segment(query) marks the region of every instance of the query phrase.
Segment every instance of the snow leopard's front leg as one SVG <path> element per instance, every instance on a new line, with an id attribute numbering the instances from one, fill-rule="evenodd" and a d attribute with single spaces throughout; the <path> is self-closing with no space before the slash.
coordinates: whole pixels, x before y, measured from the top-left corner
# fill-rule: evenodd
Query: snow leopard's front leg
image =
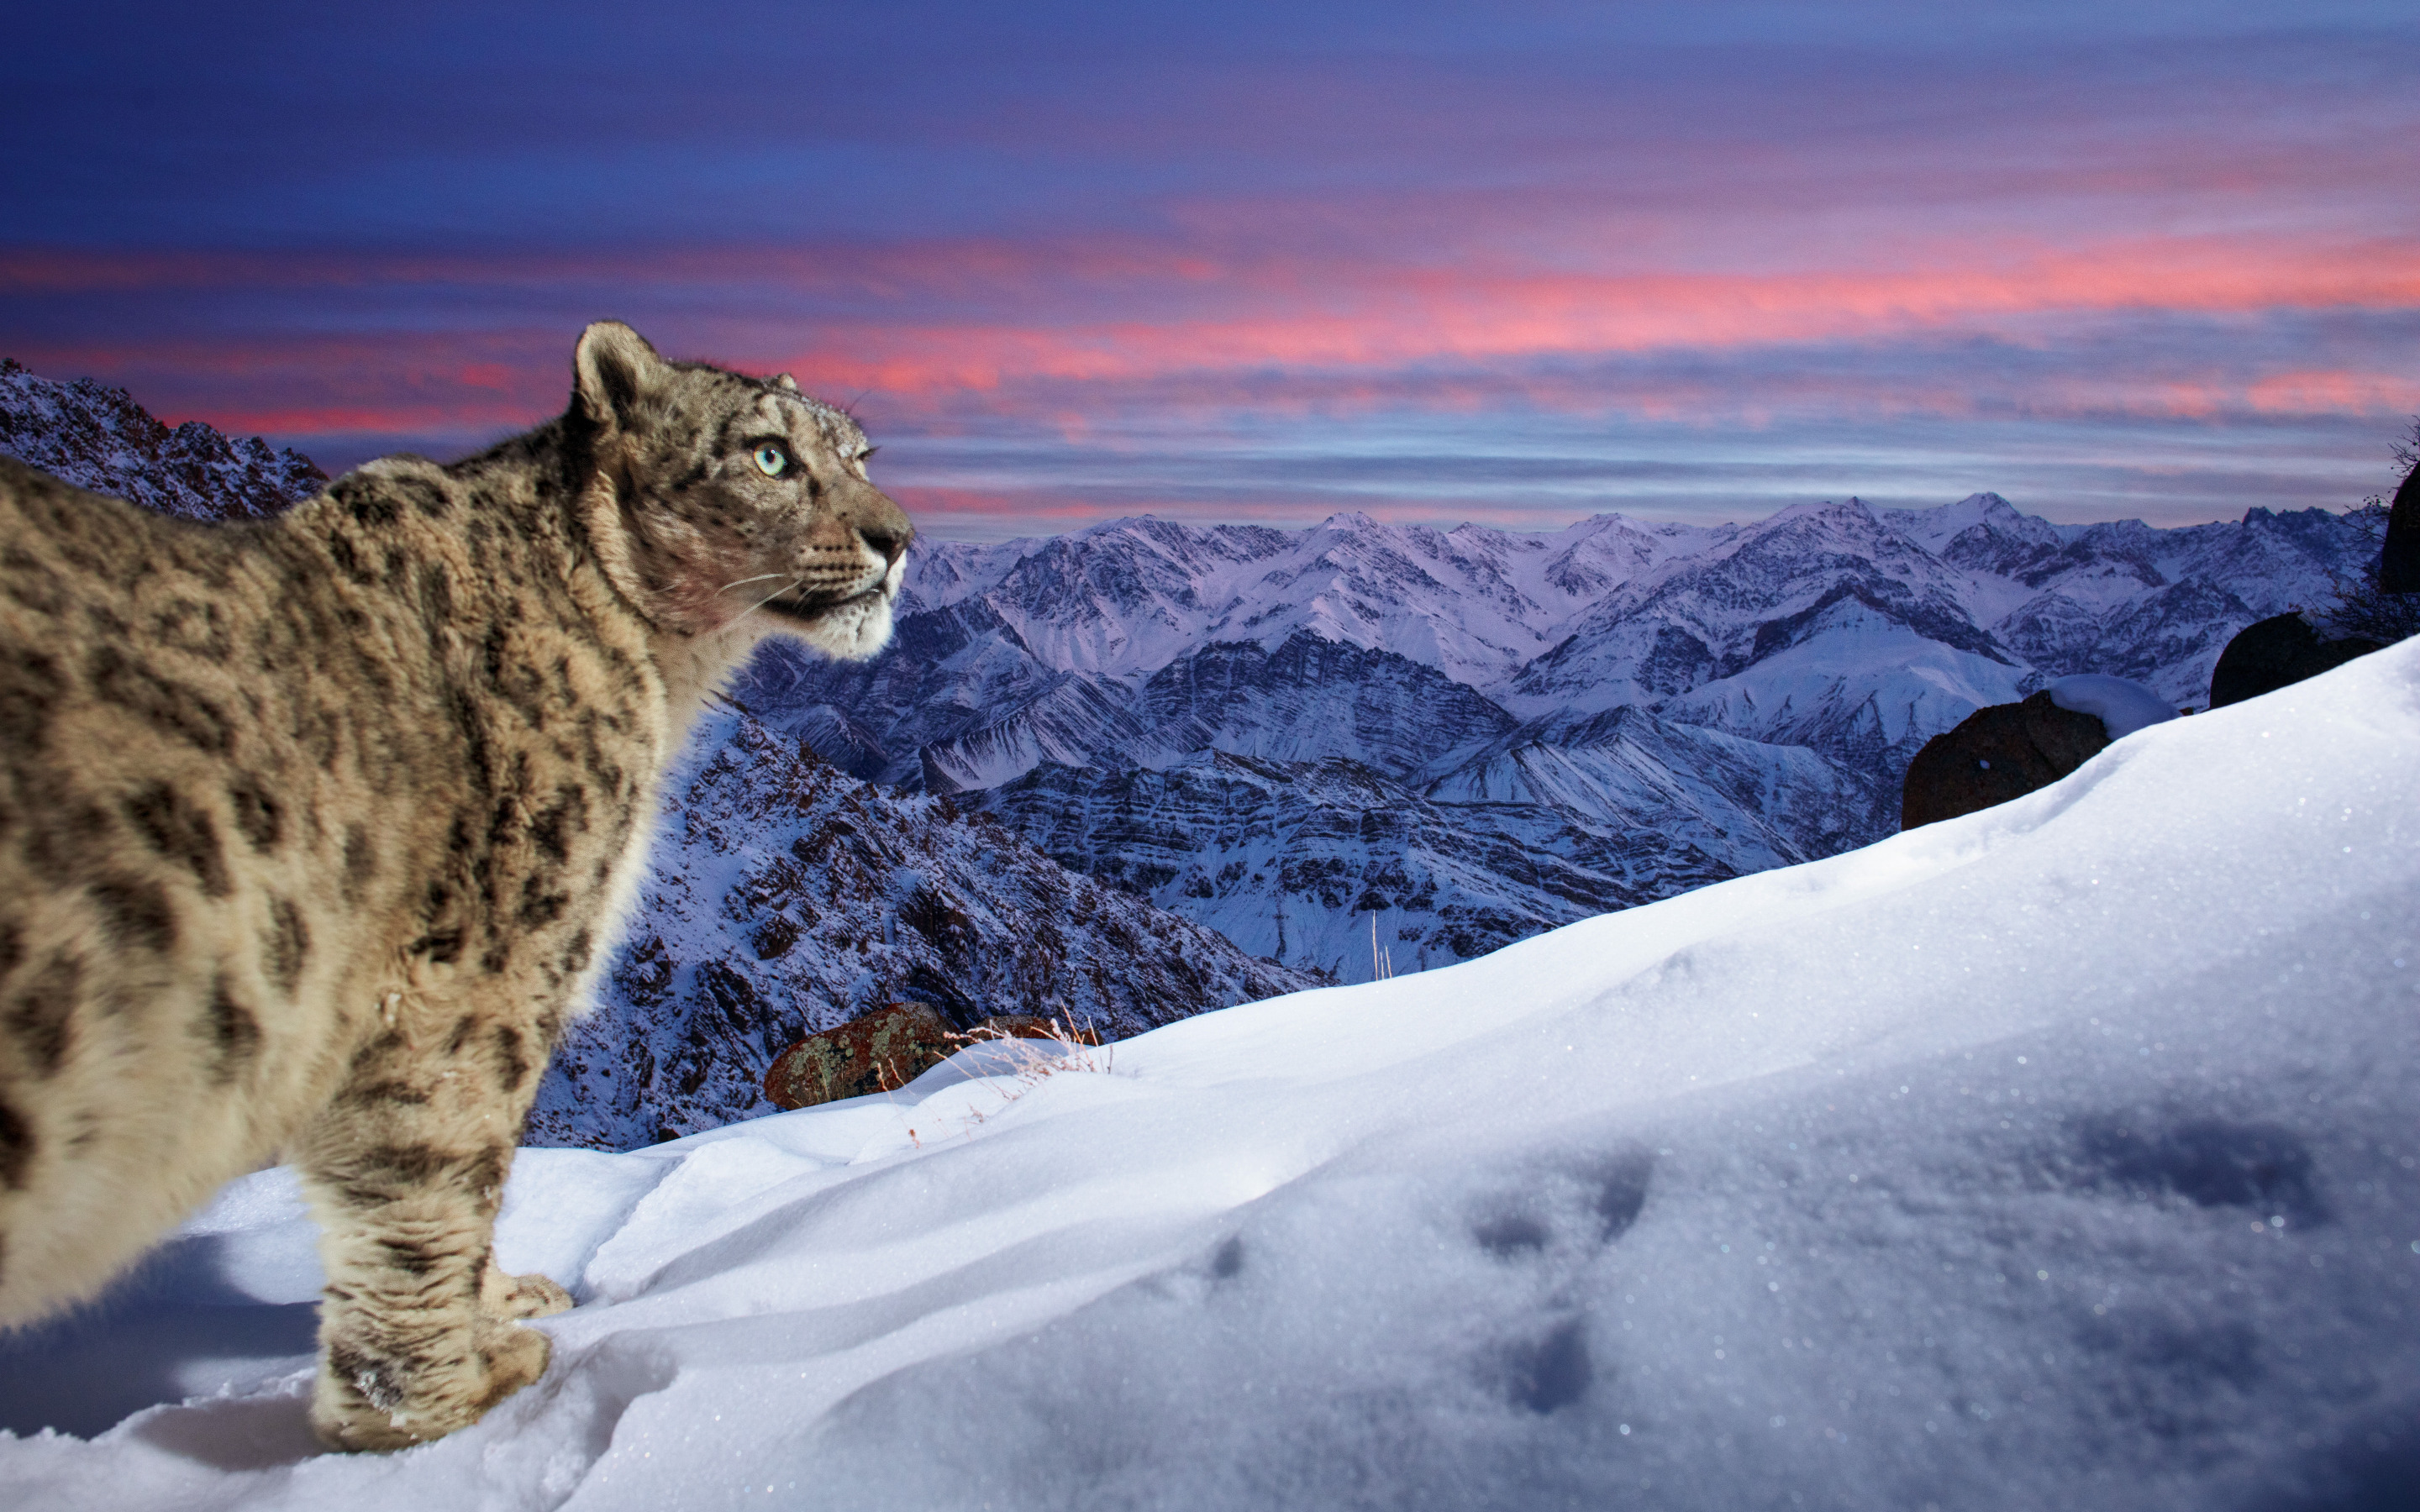
<path id="1" fill-rule="evenodd" d="M 320 1306 L 320 1366 L 310 1416 L 322 1441 L 345 1449 L 393 1449 L 442 1436 L 478 1419 L 490 1406 L 542 1375 L 549 1356 L 549 1339 L 515 1320 L 562 1310 L 571 1302 L 561 1287 L 542 1276 L 507 1277 L 492 1262 L 492 1227 L 513 1152 L 550 1049 L 525 1005 L 483 994 L 482 1002 L 440 1006 L 419 1001 L 353 1056 L 345 1087 L 295 1150 L 319 1224 L 327 1283 Z"/>

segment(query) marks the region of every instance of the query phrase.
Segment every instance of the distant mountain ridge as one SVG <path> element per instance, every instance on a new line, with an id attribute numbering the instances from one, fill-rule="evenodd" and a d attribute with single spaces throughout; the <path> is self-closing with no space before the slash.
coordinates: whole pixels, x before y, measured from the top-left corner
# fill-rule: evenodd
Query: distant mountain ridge
<path id="1" fill-rule="evenodd" d="M 0 451 L 78 486 L 129 500 L 164 513 L 205 521 L 264 517 L 318 494 L 330 480 L 312 460 L 292 449 L 273 450 L 261 438 L 233 439 L 196 420 L 168 428 L 123 391 L 85 378 L 64 382 L 39 378 L 10 359 L 0 361 Z"/>
<path id="2" fill-rule="evenodd" d="M 2160 531 L 2136 521 L 2055 526 L 1985 492 L 1932 510 L 1876 510 L 1856 500 L 1797 506 L 1748 526 L 1668 526 L 1604 515 L 1549 533 L 1388 525 L 1354 513 L 1299 531 L 1122 519 L 1064 535 L 985 545 L 919 544 L 892 648 L 869 664 L 829 664 L 777 647 L 754 663 L 740 696 L 752 708 L 857 775 L 989 808 L 1055 856 L 1296 963 L 1356 979 L 1371 971 L 1367 912 L 1397 920 L 1404 958 L 1437 964 L 1596 908 L 1868 843 L 1896 828 L 1898 785 L 1916 748 L 1980 706 L 2020 699 L 2057 675 L 2097 671 L 2144 681 L 2179 706 L 2198 706 L 2225 641 L 2254 619 L 2325 599 L 2377 549 L 2359 524 L 2322 511 L 2250 511 L 2240 522 Z M 1254 860 L 1212 813 L 1256 812 L 1270 834 L 1365 837 L 1350 855 L 1330 847 L 1319 877 Z M 1529 877 L 1490 836 L 1516 835 L 1572 872 Z M 1131 815 L 1158 804 L 1146 862 Z"/>

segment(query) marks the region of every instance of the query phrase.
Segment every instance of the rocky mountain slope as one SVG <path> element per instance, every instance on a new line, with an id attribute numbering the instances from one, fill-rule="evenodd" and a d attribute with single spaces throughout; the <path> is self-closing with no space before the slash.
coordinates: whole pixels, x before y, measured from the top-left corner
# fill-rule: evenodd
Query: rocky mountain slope
<path id="1" fill-rule="evenodd" d="M 1112 1039 L 1202 1011 L 1322 984 L 1316 976 L 1252 958 L 1218 933 L 1058 865 L 982 812 L 961 813 L 946 796 L 905 796 L 844 774 L 789 738 L 733 711 L 706 720 L 673 781 L 638 912 L 600 990 L 597 1011 L 573 1026 L 545 1075 L 528 1142 L 620 1149 L 772 1111 L 760 1088 L 767 1065 L 783 1046 L 892 1000 L 923 999 L 966 1025 L 989 1013 L 1020 1012 L 1069 1019 Z"/>
<path id="2" fill-rule="evenodd" d="M 1057 859 L 1217 928 L 1248 950 L 1352 980 L 1469 960 L 1546 929 L 1751 872 L 1833 853 L 1873 828 L 1876 795 L 1853 774 L 1803 748 L 1777 748 L 1625 709 L 1536 722 L 1500 735 L 1438 779 L 1423 783 L 1352 759 L 1276 760 L 1207 749 L 1158 768 L 1045 765 L 961 802 L 981 805 Z"/>
<path id="3" fill-rule="evenodd" d="M 258 437 L 236 440 L 197 420 L 170 428 L 149 414 L 124 391 L 85 378 L 64 383 L 36 376 L 12 360 L 0 360 L 0 451 L 76 486 L 132 501 L 171 515 L 206 520 L 267 517 L 317 493 L 329 480 L 313 461 L 293 450 L 274 451 Z"/>
<path id="4" fill-rule="evenodd" d="M 1125 519 L 1069 535 L 991 545 L 920 544 L 894 647 L 874 662 L 842 667 L 780 649 L 759 659 L 741 695 L 753 710 L 858 775 L 987 808 L 1060 859 L 1296 962 L 1357 980 L 1373 969 L 1367 913 L 1395 920 L 1398 962 L 1450 960 L 1585 912 L 1853 847 L 1892 832 L 1900 780 L 1917 748 L 1981 705 L 2014 701 L 2058 675 L 2095 671 L 2143 680 L 2180 706 L 2201 704 L 2219 649 L 2243 625 L 2296 605 L 2322 603 L 2377 550 L 2356 521 L 2314 510 L 2171 531 L 2129 522 L 2055 526 L 1985 493 L 1937 509 L 1877 511 L 1857 501 L 1797 507 L 1751 525 L 1703 529 L 1599 517 L 1554 533 L 1398 527 L 1346 514 L 1302 532 Z"/>

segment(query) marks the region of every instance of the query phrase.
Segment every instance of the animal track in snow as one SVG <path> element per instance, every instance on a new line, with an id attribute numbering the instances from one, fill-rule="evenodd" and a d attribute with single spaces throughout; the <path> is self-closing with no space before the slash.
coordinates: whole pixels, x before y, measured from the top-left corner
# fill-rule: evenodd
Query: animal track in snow
<path id="1" fill-rule="evenodd" d="M 2095 1184 L 2110 1184 L 2141 1196 L 2172 1193 L 2200 1207 L 2244 1206 L 2305 1226 L 2324 1221 L 2328 1212 L 2317 1188 L 2315 1165 L 2303 1139 L 2283 1126 L 2204 1118 L 2166 1123 L 2141 1115 L 2106 1117 L 2083 1122 L 2076 1134 L 2076 1163 Z"/>

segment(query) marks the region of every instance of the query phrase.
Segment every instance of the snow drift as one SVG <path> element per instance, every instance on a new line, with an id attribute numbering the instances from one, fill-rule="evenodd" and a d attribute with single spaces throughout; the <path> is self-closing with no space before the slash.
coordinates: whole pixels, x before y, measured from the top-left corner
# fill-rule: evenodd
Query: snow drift
<path id="1" fill-rule="evenodd" d="M 318 1457 L 302 1432 L 311 1237 L 281 1170 L 240 1181 L 109 1306 L 12 1346 L 0 1371 L 0 1481 L 22 1506 L 98 1507 L 1916 1507 L 2345 1508 L 2405 1504 L 2420 1460 L 2420 646 L 2409 643 L 2279 693 L 2124 737 L 2066 781 L 2013 803 L 1839 856 L 1572 925 L 1460 966 L 1205 1013 L 1038 1076 L 930 1076 L 901 1094 L 757 1119 L 631 1154 L 525 1150 L 512 1179 L 500 1252 L 574 1286 L 546 1379 L 454 1438 L 392 1458 Z"/>

